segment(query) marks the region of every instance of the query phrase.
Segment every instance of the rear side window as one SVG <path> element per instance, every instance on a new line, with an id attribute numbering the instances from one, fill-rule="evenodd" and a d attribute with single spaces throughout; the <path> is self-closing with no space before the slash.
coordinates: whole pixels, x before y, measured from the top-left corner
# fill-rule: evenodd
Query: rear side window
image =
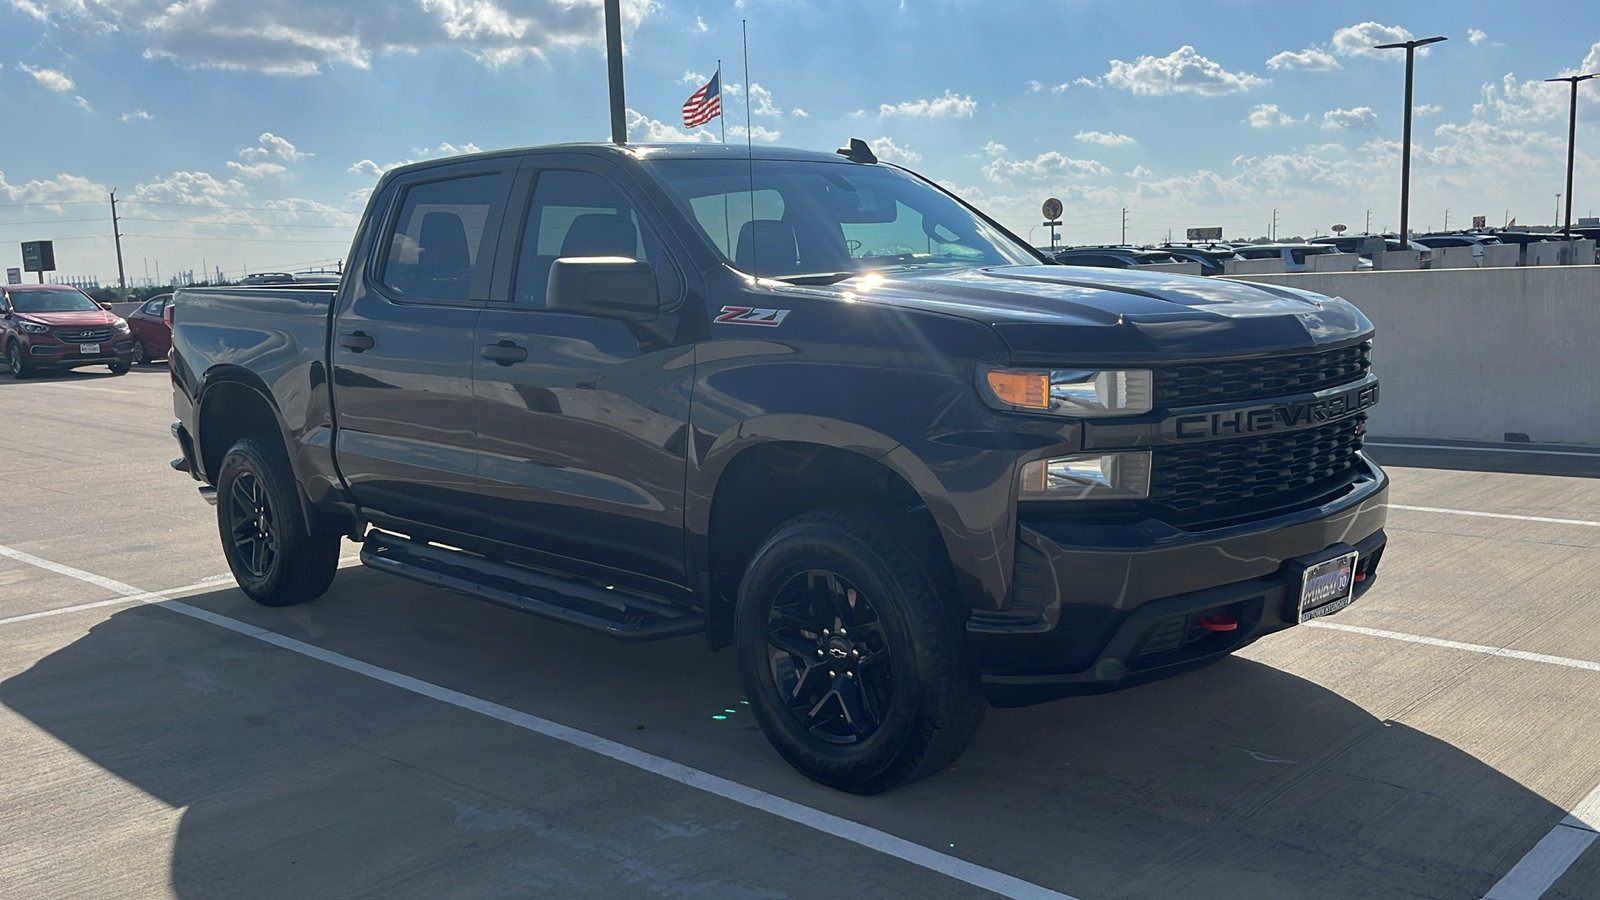
<path id="1" fill-rule="evenodd" d="M 493 262 L 493 251 L 511 179 L 510 173 L 488 173 L 414 185 L 404 189 L 399 213 L 385 238 L 387 249 L 380 282 L 394 294 L 405 299 L 456 301 L 486 298 Z"/>

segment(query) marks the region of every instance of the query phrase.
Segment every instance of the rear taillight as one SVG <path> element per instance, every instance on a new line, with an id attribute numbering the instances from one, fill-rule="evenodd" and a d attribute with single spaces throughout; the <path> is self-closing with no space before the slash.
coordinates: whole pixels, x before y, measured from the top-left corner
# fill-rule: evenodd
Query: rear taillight
<path id="1" fill-rule="evenodd" d="M 162 315 L 162 319 L 164 323 L 169 329 L 173 326 L 174 318 L 174 306 L 170 303 L 163 308 Z"/>

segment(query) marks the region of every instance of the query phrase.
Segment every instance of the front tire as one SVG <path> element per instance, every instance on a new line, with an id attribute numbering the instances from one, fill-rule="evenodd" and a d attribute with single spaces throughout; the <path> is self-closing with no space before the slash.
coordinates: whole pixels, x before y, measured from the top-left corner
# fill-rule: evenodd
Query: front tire
<path id="1" fill-rule="evenodd" d="M 257 437 L 245 437 L 236 442 L 222 460 L 217 481 L 218 526 L 225 557 L 241 589 L 254 600 L 266 606 L 287 606 L 314 600 L 327 591 L 337 571 L 340 535 L 315 533 L 309 529 L 298 498 L 292 470 L 280 445 Z"/>
<path id="2" fill-rule="evenodd" d="M 131 363 L 127 362 L 118 362 L 107 365 L 112 375 L 118 376 L 127 374 L 131 368 Z"/>
<path id="3" fill-rule="evenodd" d="M 801 773 L 823 784 L 857 794 L 874 794 L 942 770 L 960 755 L 986 709 L 976 671 L 967 656 L 959 601 L 932 539 L 922 537 L 910 523 L 873 509 L 838 508 L 803 514 L 779 526 L 754 554 L 740 588 L 736 617 L 739 670 L 756 718 L 775 749 Z"/>
<path id="4" fill-rule="evenodd" d="M 32 373 L 32 368 L 22 351 L 19 343 L 14 340 L 8 342 L 6 354 L 7 366 L 13 377 L 18 380 L 29 377 Z"/>

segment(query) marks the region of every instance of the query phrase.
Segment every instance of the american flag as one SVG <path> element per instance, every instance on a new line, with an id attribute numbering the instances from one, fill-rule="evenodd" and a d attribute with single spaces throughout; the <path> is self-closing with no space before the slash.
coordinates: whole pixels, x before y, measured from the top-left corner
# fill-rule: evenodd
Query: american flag
<path id="1" fill-rule="evenodd" d="M 695 92 L 683 105 L 682 111 L 685 127 L 698 127 L 721 115 L 720 70 L 710 81 Z"/>

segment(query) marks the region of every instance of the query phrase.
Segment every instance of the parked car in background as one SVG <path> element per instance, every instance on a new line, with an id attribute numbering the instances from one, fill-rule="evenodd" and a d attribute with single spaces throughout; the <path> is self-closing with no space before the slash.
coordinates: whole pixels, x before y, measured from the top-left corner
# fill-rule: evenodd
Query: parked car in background
<path id="1" fill-rule="evenodd" d="M 166 359 L 171 343 L 171 328 L 164 315 L 166 308 L 172 303 L 173 294 L 169 293 L 152 297 L 126 317 L 134 339 L 134 362 L 141 365 L 148 364 L 158 359 Z"/>
<path id="2" fill-rule="evenodd" d="M 1314 243 L 1270 243 L 1272 244 L 1239 245 L 1234 248 L 1235 253 L 1240 257 L 1247 259 L 1267 259 L 1280 258 L 1284 260 L 1286 272 L 1303 272 L 1307 270 L 1306 257 L 1311 256 L 1341 253 L 1339 249 L 1330 245 Z"/>
<path id="3" fill-rule="evenodd" d="M 1148 250 L 1130 247 L 1109 246 L 1105 247 L 1084 247 L 1068 248 L 1057 251 L 1054 257 L 1056 262 L 1066 265 L 1112 268 L 1133 268 L 1150 264 L 1183 262 L 1164 250 Z"/>
<path id="4" fill-rule="evenodd" d="M 1474 260 L 1482 260 L 1485 246 L 1502 243 L 1496 236 L 1484 234 L 1458 233 L 1436 233 L 1414 237 L 1412 241 L 1433 249 L 1472 247 Z"/>
<path id="5" fill-rule="evenodd" d="M 1397 235 L 1375 235 L 1361 234 L 1355 235 L 1334 236 L 1313 238 L 1310 243 L 1332 246 L 1345 253 L 1356 253 L 1365 261 L 1370 264 L 1373 255 L 1367 250 L 1368 242 L 1381 238 L 1383 242 L 1383 252 L 1395 252 L 1407 249 L 1419 252 L 1424 269 L 1432 259 L 1432 248 L 1413 240 L 1402 244 Z"/>
<path id="6" fill-rule="evenodd" d="M 107 365 L 113 374 L 119 375 L 128 372 L 134 360 L 134 343 L 128 323 L 103 307 L 79 289 L 65 285 L 9 285 L 0 290 L 0 342 L 4 347 L 7 366 L 15 378 L 24 378 L 40 369 L 68 369 L 94 365 Z"/>
<path id="7" fill-rule="evenodd" d="M 1169 254 L 1178 262 L 1196 262 L 1201 265 L 1201 275 L 1212 276 L 1224 274 L 1227 260 L 1239 258 L 1232 248 L 1221 246 L 1198 247 L 1192 246 L 1163 245 L 1160 250 Z"/>
<path id="8" fill-rule="evenodd" d="M 1515 244 L 1520 246 L 1521 250 L 1518 261 L 1518 265 L 1526 265 L 1528 257 L 1528 245 L 1551 240 L 1560 240 L 1564 237 L 1558 233 L 1497 231 L 1490 233 L 1479 233 L 1479 236 L 1491 238 L 1502 244 Z"/>

